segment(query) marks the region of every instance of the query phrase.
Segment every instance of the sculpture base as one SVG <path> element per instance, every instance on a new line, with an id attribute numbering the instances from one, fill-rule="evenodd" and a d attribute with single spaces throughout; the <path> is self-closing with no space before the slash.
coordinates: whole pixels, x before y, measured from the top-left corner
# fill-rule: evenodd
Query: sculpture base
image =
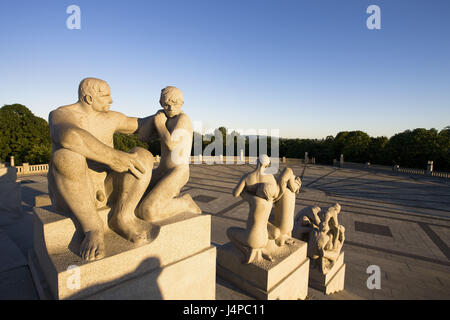
<path id="1" fill-rule="evenodd" d="M 306 299 L 308 288 L 309 260 L 306 256 L 307 244 L 294 238 L 295 242 L 293 245 L 286 245 L 282 247 L 277 247 L 273 240 L 269 241 L 268 248 L 274 259 L 273 262 L 263 260 L 257 261 L 247 264 L 242 264 L 242 253 L 236 248 L 230 242 L 218 248 L 217 255 L 217 272 L 219 276 L 251 295 L 258 299 L 265 300 L 285 300 Z"/>
<path id="2" fill-rule="evenodd" d="M 309 276 L 310 280 L 310 286 L 314 288 L 323 292 L 328 295 L 337 292 L 344 290 L 345 276 L 345 269 L 346 265 L 344 263 L 344 252 L 341 252 L 338 258 L 329 272 L 325 276 L 322 272 L 315 268 L 311 268 Z"/>
<path id="3" fill-rule="evenodd" d="M 23 212 L 21 203 L 22 199 L 21 192 L 21 184 L 14 181 L 3 181 L 2 182 L 0 178 L 0 212 L 10 218 L 17 219 L 23 217 Z"/>
<path id="4" fill-rule="evenodd" d="M 76 223 L 69 216 L 53 211 L 50 207 L 34 208 L 34 250 L 28 254 L 33 278 L 42 298 L 53 299 L 215 299 L 215 269 L 216 249 L 210 243 L 211 220 L 209 215 L 184 213 L 153 224 L 153 241 L 138 246 L 124 239 L 106 227 L 105 240 L 106 254 L 103 259 L 92 261 L 83 261 L 78 254 L 79 244 L 83 235 L 75 228 Z M 106 224 L 109 209 L 99 210 L 99 215 Z"/>

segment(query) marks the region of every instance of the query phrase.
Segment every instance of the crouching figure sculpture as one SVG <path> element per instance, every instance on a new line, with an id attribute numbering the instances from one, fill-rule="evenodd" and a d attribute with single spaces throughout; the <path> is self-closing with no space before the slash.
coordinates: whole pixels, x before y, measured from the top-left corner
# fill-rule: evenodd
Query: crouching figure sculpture
<path id="1" fill-rule="evenodd" d="M 325 276 L 330 271 L 340 254 L 345 238 L 345 230 L 344 226 L 340 225 L 337 217 L 341 210 L 341 206 L 337 203 L 333 206 L 322 209 L 316 206 L 306 207 L 297 215 L 295 223 L 294 236 L 299 239 L 308 242 L 308 256 L 311 260 L 311 268 L 317 267 Z"/>

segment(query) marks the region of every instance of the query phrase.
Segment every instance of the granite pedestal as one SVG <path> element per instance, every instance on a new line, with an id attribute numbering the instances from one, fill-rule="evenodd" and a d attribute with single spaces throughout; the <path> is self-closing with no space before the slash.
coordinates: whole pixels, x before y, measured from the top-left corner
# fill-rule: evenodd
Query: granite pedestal
<path id="1" fill-rule="evenodd" d="M 310 273 L 310 286 L 325 293 L 326 295 L 330 294 L 344 290 L 345 276 L 345 270 L 346 266 L 344 262 L 344 252 L 341 252 L 338 258 L 335 262 L 333 266 L 325 276 L 318 268 L 311 268 Z"/>
<path id="2" fill-rule="evenodd" d="M 0 170 L 0 212 L 10 218 L 17 219 L 21 218 L 23 216 L 23 212 L 21 203 L 22 199 L 21 192 L 21 187 L 20 183 L 16 181 L 17 177 L 16 168 L 14 167 L 2 167 Z"/>
<path id="3" fill-rule="evenodd" d="M 92 261 L 83 261 L 78 253 L 83 235 L 76 221 L 67 215 L 53 211 L 50 206 L 34 208 L 34 249 L 29 251 L 29 262 L 35 283 L 42 299 L 215 299 L 215 273 L 216 249 L 211 244 L 211 219 L 209 215 L 184 213 L 154 224 L 152 231 L 153 241 L 139 246 L 125 240 L 107 227 L 109 209 L 99 210 L 99 214 L 105 224 L 105 244 L 106 254 L 103 259 Z"/>
<path id="4" fill-rule="evenodd" d="M 306 299 L 308 288 L 309 260 L 306 255 L 307 251 L 307 244 L 301 240 L 294 239 L 294 244 L 278 247 L 273 240 L 269 240 L 267 248 L 273 257 L 274 261 L 261 260 L 246 264 L 242 263 L 242 253 L 236 248 L 230 242 L 218 248 L 217 255 L 217 272 L 219 276 L 242 290 L 258 299 L 265 300 L 285 300 Z"/>

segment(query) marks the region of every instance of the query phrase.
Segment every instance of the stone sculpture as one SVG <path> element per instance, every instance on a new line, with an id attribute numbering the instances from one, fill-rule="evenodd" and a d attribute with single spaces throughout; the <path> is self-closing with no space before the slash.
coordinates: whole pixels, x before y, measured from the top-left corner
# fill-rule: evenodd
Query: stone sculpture
<path id="1" fill-rule="evenodd" d="M 307 243 L 292 238 L 292 231 L 294 223 L 294 215 L 296 195 L 300 192 L 301 181 L 290 168 L 286 168 L 276 176 L 266 173 L 266 169 L 270 166 L 270 159 L 266 154 L 258 157 L 256 169 L 242 176 L 232 194 L 236 197 L 240 196 L 249 203 L 249 212 L 246 228 L 232 227 L 227 230 L 227 235 L 231 242 L 219 247 L 217 255 L 217 272 L 224 279 L 259 299 L 305 299 L 308 291 L 309 263 L 307 256 Z"/>
<path id="2" fill-rule="evenodd" d="M 84 260 L 93 260 L 102 258 L 105 254 L 104 227 L 96 211 L 107 205 L 113 209 L 108 222 L 110 228 L 128 240 L 137 244 L 152 240 L 152 226 L 149 221 L 153 222 L 185 211 L 197 213 L 201 212 L 189 195 L 175 198 L 189 178 L 189 165 L 186 160 L 190 154 L 192 139 L 192 126 L 190 120 L 180 109 L 183 103 L 181 91 L 173 87 L 168 87 L 162 90 L 160 102 L 164 109 L 149 117 L 141 119 L 126 116 L 121 113 L 109 110 L 112 102 L 110 87 L 105 81 L 94 78 L 87 78 L 81 81 L 78 93 L 80 98 L 76 103 L 58 108 L 50 113 L 49 121 L 52 144 L 52 155 L 48 176 L 49 192 L 53 207 L 56 211 L 72 213 L 80 224 L 85 236 L 80 248 L 80 254 Z M 156 135 L 161 139 L 162 158 L 159 167 L 152 172 L 154 159 L 150 152 L 142 148 L 134 148 L 128 153 L 113 149 L 113 134 L 117 132 L 127 134 L 137 133 L 145 141 Z"/>
<path id="3" fill-rule="evenodd" d="M 344 286 L 345 272 L 344 255 L 341 251 L 345 238 L 345 228 L 338 221 L 338 216 L 341 210 L 341 206 L 337 203 L 335 205 L 325 208 L 321 208 L 317 206 L 306 207 L 299 212 L 295 220 L 295 224 L 293 236 L 308 243 L 307 255 L 311 260 L 310 285 L 319 289 L 324 289 L 325 293 L 328 294 L 338 291 L 343 290 Z"/>
<path id="4" fill-rule="evenodd" d="M 227 230 L 227 235 L 233 245 L 243 253 L 244 257 L 243 262 L 248 264 L 256 260 L 265 259 L 273 262 L 273 258 L 267 249 L 269 239 L 274 240 L 278 246 L 294 244 L 291 235 L 294 218 L 295 198 L 295 194 L 299 192 L 301 184 L 300 178 L 294 176 L 291 168 L 286 168 L 276 179 L 273 175 L 265 173 L 266 168 L 270 165 L 270 159 L 267 155 L 263 155 L 258 158 L 256 169 L 242 177 L 233 192 L 234 197 L 242 196 L 249 203 L 250 209 L 246 229 L 232 227 Z M 269 222 L 269 217 L 274 205 L 274 219 Z"/>
<path id="5" fill-rule="evenodd" d="M 9 166 L 5 166 L 0 163 L 0 214 L 1 212 L 0 221 L 3 223 L 12 219 L 20 219 L 23 215 L 23 211 L 21 203 L 22 199 L 21 188 L 20 182 L 17 182 L 17 168 Z M 6 221 L 2 220 L 6 218 Z"/>
<path id="6" fill-rule="evenodd" d="M 180 110 L 184 102 L 182 92 L 176 87 L 169 86 L 161 90 L 160 105 L 164 108 L 156 113 L 151 119 L 147 120 L 144 126 L 139 132 L 139 138 L 143 141 L 148 141 L 153 137 L 158 137 L 161 142 L 161 159 L 158 167 L 154 170 L 150 184 L 147 190 L 146 195 L 142 201 L 137 211 L 137 215 L 144 220 L 154 222 L 186 211 L 196 213 L 201 213 L 201 209 L 198 207 L 189 194 L 178 197 L 181 189 L 189 181 L 189 160 L 191 151 L 193 134 L 192 123 L 188 116 Z"/>
<path id="7" fill-rule="evenodd" d="M 129 134 L 138 131 L 139 123 L 137 118 L 125 116 L 121 113 L 109 110 L 112 99 L 109 85 L 105 81 L 95 78 L 86 78 L 80 82 L 78 94 L 79 99 L 76 103 L 58 108 L 50 113 L 49 122 L 52 145 L 52 156 L 49 168 L 48 178 L 49 192 L 53 207 L 57 211 L 72 213 L 77 219 L 85 235 L 79 252 L 85 261 L 104 257 L 104 229 L 96 210 L 108 202 L 112 204 L 113 211 L 109 224 L 113 230 L 132 242 L 147 240 L 151 226 L 135 216 L 135 210 L 151 179 L 153 160 L 152 154 L 143 148 L 135 148 L 128 153 L 113 149 L 113 134 L 117 132 Z"/>
<path id="8" fill-rule="evenodd" d="M 48 177 L 52 208 L 38 200 L 34 209 L 34 245 L 28 256 L 30 269 L 40 297 L 44 299 L 215 299 L 216 248 L 211 245 L 211 215 L 204 215 L 189 195 L 178 197 L 181 189 L 189 179 L 189 159 L 192 141 L 192 126 L 190 120 L 180 109 L 183 103 L 181 91 L 173 86 L 162 89 L 160 102 L 163 108 L 154 115 L 141 119 L 130 117 L 108 110 L 112 101 L 108 84 L 101 79 L 87 78 L 80 83 L 78 103 L 52 110 L 49 118 L 53 151 Z M 116 131 L 127 134 L 136 133 L 140 139 L 147 141 L 155 137 L 161 140 L 162 159 L 154 161 L 152 154 L 141 148 L 134 148 L 128 153 L 113 149 L 113 135 Z M 78 285 L 66 285 L 71 281 L 73 266 L 82 276 Z M 153 169 L 154 162 L 159 163 L 157 168 Z"/>
<path id="9" fill-rule="evenodd" d="M 296 218 L 296 228 L 294 232 L 295 237 L 308 242 L 308 257 L 312 260 L 311 267 L 317 266 L 323 274 L 327 274 L 339 256 L 341 250 L 345 239 L 345 227 L 339 224 L 337 217 L 342 207 L 337 202 L 334 206 L 322 209 L 316 206 L 308 207 L 301 211 Z"/>

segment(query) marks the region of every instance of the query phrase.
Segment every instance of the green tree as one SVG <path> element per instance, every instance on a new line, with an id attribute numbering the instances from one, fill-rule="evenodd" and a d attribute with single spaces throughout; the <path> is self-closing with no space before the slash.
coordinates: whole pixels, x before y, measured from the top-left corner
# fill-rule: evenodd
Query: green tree
<path id="1" fill-rule="evenodd" d="M 0 161 L 9 162 L 10 156 L 14 156 L 16 164 L 19 165 L 24 162 L 28 162 L 31 164 L 48 163 L 50 159 L 51 149 L 48 121 L 34 115 L 28 108 L 20 104 L 13 104 L 11 105 L 4 105 L 0 110 Z"/>
<path id="2" fill-rule="evenodd" d="M 390 138 L 386 146 L 387 154 L 388 158 L 392 161 L 392 164 L 397 164 L 401 166 L 425 169 L 428 160 L 438 161 L 442 153 L 439 142 L 437 130 L 433 128 L 429 130 L 421 128 L 417 128 L 412 131 L 408 130 L 397 134 Z"/>
<path id="3" fill-rule="evenodd" d="M 362 163 L 368 161 L 368 149 L 370 141 L 370 136 L 364 132 L 360 131 L 353 131 L 349 132 L 345 131 L 337 134 L 333 144 L 334 146 L 334 157 L 339 160 L 340 154 L 343 154 L 346 161 L 357 162 Z"/>
<path id="4" fill-rule="evenodd" d="M 450 126 L 447 126 L 439 132 L 438 136 L 439 152 L 439 156 L 435 159 L 435 170 L 446 171 L 450 171 Z"/>
<path id="5" fill-rule="evenodd" d="M 381 136 L 383 137 L 377 137 L 375 138 L 371 137 L 367 149 L 367 161 L 368 161 L 374 164 L 384 164 L 389 165 L 391 164 L 387 158 L 386 155 L 386 146 L 388 142 L 389 141 L 387 137 Z"/>
<path id="6" fill-rule="evenodd" d="M 120 133 L 115 133 L 113 137 L 114 143 L 114 148 L 125 152 L 129 152 L 132 148 L 137 147 L 141 147 L 145 149 L 149 150 L 149 145 L 139 140 L 138 141 L 137 135 L 133 134 L 131 135 L 127 135 Z M 153 153 L 151 154 L 157 155 L 155 154 L 160 154 L 160 151 L 155 153 L 154 151 L 149 151 Z M 152 145 L 153 147 L 153 142 Z"/>

